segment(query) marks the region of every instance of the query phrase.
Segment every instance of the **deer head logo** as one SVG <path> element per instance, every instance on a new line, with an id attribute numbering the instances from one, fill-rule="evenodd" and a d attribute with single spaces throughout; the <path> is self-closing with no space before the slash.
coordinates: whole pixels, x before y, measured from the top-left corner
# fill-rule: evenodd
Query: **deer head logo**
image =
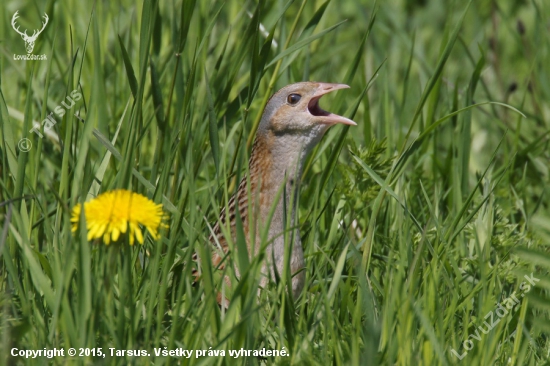
<path id="1" fill-rule="evenodd" d="M 19 18 L 18 11 L 16 11 L 12 18 L 11 24 L 14 30 L 19 34 L 20 34 L 24 41 L 27 53 L 32 53 L 36 40 L 38 36 L 44 29 L 48 23 L 49 18 L 45 12 L 43 17 L 45 21 L 42 26 L 41 30 L 34 30 L 31 36 L 27 35 L 27 29 L 23 32 L 19 31 L 19 26 L 16 26 L 16 19 Z"/>

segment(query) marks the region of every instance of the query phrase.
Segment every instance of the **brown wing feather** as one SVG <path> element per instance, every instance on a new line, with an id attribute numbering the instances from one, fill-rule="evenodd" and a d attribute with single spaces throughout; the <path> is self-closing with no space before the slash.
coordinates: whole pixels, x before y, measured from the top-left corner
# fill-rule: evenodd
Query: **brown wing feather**
<path id="1" fill-rule="evenodd" d="M 227 240 L 220 226 L 225 225 L 229 219 L 229 228 L 232 239 L 236 240 L 236 206 L 238 209 L 243 225 L 243 229 L 248 243 L 249 217 L 248 180 L 246 174 L 241 180 L 236 191 L 228 202 L 227 206 L 221 210 L 219 219 L 214 226 L 208 241 L 213 245 L 214 249 L 212 253 L 212 264 L 220 269 L 224 269 L 224 264 L 219 265 L 223 258 L 229 249 Z M 257 138 L 251 151 L 251 156 L 249 162 L 250 186 L 250 191 L 253 197 L 257 194 L 256 190 L 261 172 L 266 172 L 269 162 L 262 160 L 262 156 L 266 156 L 260 150 L 266 147 L 265 140 Z M 195 251 L 192 258 L 194 262 L 200 262 L 198 255 Z M 193 269 L 193 274 L 197 280 L 199 276 L 197 269 Z"/>

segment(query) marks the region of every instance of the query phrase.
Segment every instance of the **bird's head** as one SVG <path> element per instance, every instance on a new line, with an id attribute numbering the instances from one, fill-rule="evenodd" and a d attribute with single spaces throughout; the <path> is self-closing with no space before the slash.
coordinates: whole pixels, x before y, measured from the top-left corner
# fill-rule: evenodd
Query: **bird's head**
<path id="1" fill-rule="evenodd" d="M 317 82 L 298 82 L 284 87 L 275 93 L 269 100 L 265 108 L 258 131 L 260 133 L 265 133 L 272 132 L 275 136 L 294 135 L 301 135 L 308 136 L 314 140 L 320 139 L 326 130 L 331 126 L 340 123 L 348 125 L 356 125 L 356 123 L 349 119 L 323 110 L 319 105 L 319 101 L 322 96 L 330 92 L 340 89 L 349 88 L 348 85 Z"/>

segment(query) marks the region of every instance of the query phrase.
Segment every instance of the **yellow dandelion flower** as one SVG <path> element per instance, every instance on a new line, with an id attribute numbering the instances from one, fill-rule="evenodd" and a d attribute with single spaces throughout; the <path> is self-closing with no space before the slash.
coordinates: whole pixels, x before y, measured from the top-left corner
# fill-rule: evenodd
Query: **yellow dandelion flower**
<path id="1" fill-rule="evenodd" d="M 134 237 L 141 244 L 143 244 L 143 235 L 139 225 L 143 225 L 154 239 L 158 239 L 159 236 L 158 231 L 159 227 L 168 227 L 161 222 L 164 216 L 161 204 L 156 204 L 143 195 L 126 190 L 115 190 L 98 195 L 95 199 L 84 204 L 85 215 L 88 233 L 86 239 L 91 240 L 99 238 L 103 238 L 103 242 L 108 245 L 111 241 L 117 241 L 121 233 L 125 234 L 129 228 L 130 244 L 134 245 Z M 72 232 L 77 231 L 81 210 L 81 205 L 77 204 L 72 211 L 71 223 L 73 223 Z"/>

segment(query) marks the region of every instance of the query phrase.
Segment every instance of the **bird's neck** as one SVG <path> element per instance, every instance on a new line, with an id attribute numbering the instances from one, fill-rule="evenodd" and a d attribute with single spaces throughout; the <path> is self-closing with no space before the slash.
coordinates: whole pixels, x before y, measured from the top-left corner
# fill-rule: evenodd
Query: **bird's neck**
<path id="1" fill-rule="evenodd" d="M 311 136 L 302 133 L 292 134 L 287 133 L 283 136 L 277 136 L 277 134 L 272 132 L 262 133 L 257 135 L 251 155 L 249 166 L 251 176 L 256 175 L 261 172 L 262 180 L 268 179 L 268 182 L 263 182 L 262 186 L 267 183 L 274 189 L 279 189 L 286 182 L 291 185 L 297 184 L 300 180 L 304 163 L 309 153 L 318 140 L 316 136 Z"/>
<path id="2" fill-rule="evenodd" d="M 303 250 L 301 244 L 298 224 L 297 209 L 299 185 L 303 166 L 308 153 L 311 147 L 297 141 L 286 140 L 283 144 L 278 137 L 272 134 L 257 134 L 249 164 L 249 170 L 252 196 L 259 205 L 255 206 L 257 214 L 255 244 L 262 243 L 261 234 L 268 230 L 267 262 L 272 262 L 272 272 L 273 279 L 275 270 L 281 275 L 284 269 L 284 261 L 287 244 L 292 246 L 290 257 L 290 269 L 292 274 L 298 271 L 303 267 Z"/>
<path id="3" fill-rule="evenodd" d="M 269 225 L 271 238 L 276 238 L 273 242 L 273 246 L 282 250 L 285 244 L 281 234 L 291 227 L 297 242 L 299 238 L 299 230 L 295 229 L 298 222 L 297 213 L 298 196 L 303 165 L 309 152 L 317 142 L 311 138 L 304 138 L 304 133 L 294 135 L 287 133 L 283 136 L 278 136 L 272 132 L 257 134 L 249 163 L 249 170 L 252 196 L 257 198 L 259 204 L 257 213 L 259 218 L 260 232 L 262 227 Z"/>

